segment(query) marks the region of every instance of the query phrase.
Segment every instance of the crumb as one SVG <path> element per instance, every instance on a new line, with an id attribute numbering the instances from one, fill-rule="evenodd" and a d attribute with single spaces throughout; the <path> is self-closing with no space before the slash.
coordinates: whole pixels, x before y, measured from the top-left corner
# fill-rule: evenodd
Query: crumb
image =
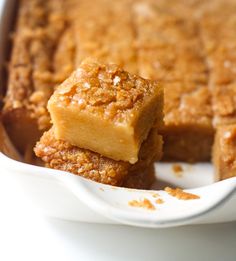
<path id="1" fill-rule="evenodd" d="M 163 204 L 164 202 L 164 200 L 160 198 L 159 198 L 154 202 L 158 204 Z"/>
<path id="2" fill-rule="evenodd" d="M 144 198 L 143 200 L 135 200 L 129 201 L 129 205 L 133 207 L 146 208 L 144 209 L 153 210 L 157 209 L 155 207 L 148 199 Z"/>
<path id="3" fill-rule="evenodd" d="M 104 191 L 104 189 L 100 187 L 99 190 Z"/>
<path id="4" fill-rule="evenodd" d="M 177 177 L 182 177 L 183 168 L 182 167 L 180 164 L 173 164 L 172 167 L 172 169 L 174 173 Z"/>
<path id="5" fill-rule="evenodd" d="M 160 195 L 157 193 L 155 193 L 151 195 L 155 198 L 158 198 Z"/>
<path id="6" fill-rule="evenodd" d="M 166 192 L 170 195 L 177 198 L 181 200 L 187 200 L 198 199 L 201 198 L 197 195 L 185 192 L 181 189 L 179 188 L 175 188 L 175 189 L 168 187 L 167 187 L 163 190 Z"/>

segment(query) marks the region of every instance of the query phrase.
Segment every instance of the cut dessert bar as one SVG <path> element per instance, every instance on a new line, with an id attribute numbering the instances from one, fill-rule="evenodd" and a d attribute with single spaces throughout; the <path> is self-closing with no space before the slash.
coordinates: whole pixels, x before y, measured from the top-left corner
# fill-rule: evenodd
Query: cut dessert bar
<path id="1" fill-rule="evenodd" d="M 216 177 L 214 178 L 217 180 L 221 180 L 232 177 L 236 176 L 236 124 L 232 124 L 234 125 L 227 125 L 218 127 L 217 130 L 216 134 L 212 153 L 213 155 L 213 161 L 215 168 Z"/>
<path id="2" fill-rule="evenodd" d="M 190 83 L 183 83 L 180 82 L 176 83 L 166 83 L 164 92 L 166 98 L 164 104 L 165 124 L 162 132 L 165 146 L 164 147 L 164 154 L 165 158 L 173 160 L 187 161 L 189 162 L 207 160 L 210 158 L 211 148 L 213 140 L 214 131 L 212 125 L 212 112 L 210 94 L 208 89 L 200 84 Z"/>
<path id="3" fill-rule="evenodd" d="M 35 142 L 40 136 L 41 131 L 50 127 L 50 119 L 46 107 L 47 102 L 53 90 L 54 84 L 52 63 L 54 51 L 65 26 L 64 7 L 64 0 L 51 0 L 49 1 L 35 0 L 30 1 L 26 0 L 22 0 L 20 5 L 16 29 L 14 36 L 13 47 L 9 69 L 9 78 L 3 113 L 3 120 L 10 136 L 21 152 L 25 151 L 26 147 Z"/>
<path id="4" fill-rule="evenodd" d="M 138 3 L 133 5 L 133 9 L 137 34 L 137 53 L 139 74 L 146 78 L 156 79 L 163 82 L 164 90 L 164 127 L 162 131 L 164 142 L 164 159 L 168 160 L 195 161 L 205 161 L 210 159 L 211 148 L 213 141 L 214 130 L 212 124 L 212 114 L 210 93 L 208 89 L 208 74 L 201 41 L 198 32 L 198 26 L 194 20 L 175 12 L 170 9 L 166 10 L 158 6 L 158 2 L 152 1 L 144 3 Z"/>
<path id="5" fill-rule="evenodd" d="M 203 17 L 201 21 L 201 25 L 202 37 L 209 66 L 209 84 L 212 97 L 212 102 L 214 117 L 214 125 L 217 126 L 236 123 L 236 56 L 236 42 L 235 44 L 236 37 L 235 32 L 236 20 L 233 18 L 236 11 L 236 6 L 233 2 L 223 7 L 220 4 L 214 13 L 208 11 Z"/>
<path id="6" fill-rule="evenodd" d="M 162 115 L 163 105 L 163 89 L 157 82 L 144 79 L 135 75 L 130 74 L 114 64 L 110 64 L 104 65 L 92 59 L 86 59 L 80 66 L 64 83 L 59 86 L 51 97 L 48 103 L 48 107 L 55 130 L 56 138 L 68 141 L 69 143 L 79 147 L 91 150 L 113 159 L 127 161 L 134 164 L 138 159 L 138 153 L 142 142 L 146 139 L 151 128 L 155 123 L 156 128 L 162 127 L 163 123 Z"/>
<path id="7" fill-rule="evenodd" d="M 235 1 L 229 1 L 226 5 L 223 1 L 216 4 L 214 10 L 208 9 L 202 17 L 201 20 L 201 25 L 202 37 L 209 66 L 209 85 L 212 97 L 213 117 L 213 121 L 216 131 L 212 153 L 212 160 L 215 166 L 216 180 L 221 180 L 235 176 L 236 176 L 236 50 L 236 46 L 235 42 L 236 38 L 235 30 L 236 22 L 235 18 L 236 6 Z"/>
<path id="8" fill-rule="evenodd" d="M 139 161 L 133 165 L 127 162 L 117 161 L 107 158 L 89 150 L 83 149 L 70 145 L 68 142 L 56 139 L 53 128 L 43 134 L 35 149 L 35 154 L 45 162 L 47 167 L 70 172 L 101 183 L 119 186 L 125 185 L 131 187 L 142 187 L 144 188 L 152 182 L 153 177 L 150 173 L 144 176 L 144 174 L 154 161 L 160 159 L 162 154 L 162 138 L 157 133 L 155 129 L 151 130 L 149 136 L 140 149 L 139 157 Z"/>

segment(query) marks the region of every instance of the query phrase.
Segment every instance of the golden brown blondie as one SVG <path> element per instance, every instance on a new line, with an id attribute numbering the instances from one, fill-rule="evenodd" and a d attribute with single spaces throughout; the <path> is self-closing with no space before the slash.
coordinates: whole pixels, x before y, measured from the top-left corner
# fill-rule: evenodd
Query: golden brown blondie
<path id="1" fill-rule="evenodd" d="M 211 8 L 206 9 L 204 14 L 200 19 L 200 27 L 207 60 L 209 68 L 209 87 L 212 97 L 212 104 L 214 116 L 213 122 L 215 126 L 236 123 L 236 108 L 235 104 L 236 98 L 236 45 L 235 41 L 236 37 L 235 32 L 236 21 L 234 15 L 236 11 L 236 4 L 234 1 L 230 1 L 225 4 L 221 0 Z"/>
<path id="2" fill-rule="evenodd" d="M 81 149 L 75 146 L 70 145 L 68 142 L 56 139 L 53 128 L 43 134 L 35 149 L 34 149 L 37 156 L 41 158 L 46 164 L 46 166 L 52 168 L 70 172 L 101 183 L 119 186 L 125 185 L 131 187 L 142 187 L 146 184 L 145 188 L 147 188 L 153 180 L 152 173 L 147 174 L 147 169 L 152 165 L 153 161 L 160 159 L 162 152 L 162 138 L 158 135 L 156 130 L 154 129 L 150 132 L 149 136 L 142 146 L 139 155 L 139 161 L 133 165 L 127 162 L 113 160 L 100 155 L 100 154 L 85 149 Z"/>
<path id="3" fill-rule="evenodd" d="M 236 125 L 236 50 L 236 46 L 235 41 L 236 37 L 235 32 L 236 21 L 234 15 L 236 11 L 236 5 L 235 1 L 229 1 L 226 3 L 223 1 L 215 1 L 213 6 L 207 8 L 200 18 L 200 25 L 202 38 L 209 68 L 209 88 L 212 96 L 213 122 L 216 132 L 213 149 L 212 150 L 212 160 L 214 164 L 216 173 L 216 180 L 220 180 L 231 177 L 236 176 L 236 164 L 235 160 L 236 156 Z"/>
<path id="4" fill-rule="evenodd" d="M 51 97 L 48 103 L 48 107 L 55 130 L 55 134 L 56 138 L 68 141 L 70 144 L 96 152 L 113 159 L 127 161 L 134 164 L 138 159 L 138 153 L 142 142 L 146 139 L 151 128 L 155 125 L 157 129 L 162 127 L 163 123 L 163 89 L 157 82 L 144 79 L 138 76 L 129 73 L 125 71 L 120 67 L 114 64 L 104 64 L 92 59 L 86 59 L 81 64 L 68 79 L 59 86 Z"/>
<path id="5" fill-rule="evenodd" d="M 53 61 L 56 48 L 65 27 L 64 0 L 52 0 L 48 1 L 36 0 L 29 1 L 21 0 L 16 28 L 13 38 L 13 47 L 9 69 L 9 78 L 5 103 L 3 110 L 3 120 L 10 136 L 21 152 L 25 151 L 27 146 L 35 142 L 38 138 L 42 130 L 49 128 L 50 124 L 50 118 L 46 109 L 46 105 L 55 85 L 53 73 L 54 74 Z"/>
<path id="6" fill-rule="evenodd" d="M 164 157 L 169 160 L 176 160 L 192 162 L 197 161 L 206 161 L 210 158 L 214 132 L 212 125 L 212 116 L 211 99 L 209 91 L 205 86 L 199 85 L 192 83 L 169 83 L 165 85 L 164 96 L 165 98 L 164 105 L 165 124 L 162 132 L 165 144 L 164 149 Z"/>
<path id="7" fill-rule="evenodd" d="M 212 117 L 211 98 L 208 86 L 208 69 L 206 64 L 202 45 L 198 30 L 198 26 L 194 19 L 190 19 L 175 10 L 170 8 L 168 4 L 160 7 L 158 2 L 152 1 L 141 3 L 133 4 L 133 10 L 135 14 L 135 22 L 137 34 L 137 51 L 139 74 L 144 77 L 159 80 L 163 83 L 164 89 L 164 127 L 162 132 L 164 139 L 164 158 L 168 160 L 197 161 L 205 161 L 210 159 L 211 148 L 213 141 L 214 130 L 212 124 Z"/>

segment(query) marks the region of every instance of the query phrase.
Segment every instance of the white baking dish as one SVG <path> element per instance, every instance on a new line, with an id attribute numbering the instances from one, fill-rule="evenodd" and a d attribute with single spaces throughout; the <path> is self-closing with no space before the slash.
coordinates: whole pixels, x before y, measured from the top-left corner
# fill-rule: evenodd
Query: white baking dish
<path id="1" fill-rule="evenodd" d="M 194 165 L 182 164 L 184 170 L 182 177 L 177 177 L 172 168 L 172 164 L 162 163 L 156 164 L 157 173 L 158 179 L 176 186 L 180 186 L 195 194 L 199 195 L 201 199 L 185 201 L 170 197 L 165 191 L 156 191 L 165 202 L 160 205 L 156 205 L 156 210 L 149 210 L 141 209 L 129 206 L 128 201 L 147 198 L 154 203 L 153 191 L 129 190 L 131 189 L 118 188 L 96 183 L 65 172 L 29 165 L 10 159 L 0 152 L 0 183 L 5 182 L 11 191 L 10 183 L 5 181 L 4 177 L 8 176 L 9 180 L 17 180 L 27 194 L 43 212 L 47 215 L 60 218 L 85 222 L 119 223 L 128 224 L 146 227 L 162 227 L 202 223 L 224 222 L 236 220 L 236 178 L 232 178 L 221 182 L 213 183 L 213 168 L 211 164 L 196 164 Z M 9 29 L 9 25 L 13 18 L 14 0 L 2 0 L 0 3 L 0 66 L 2 66 L 4 59 L 6 40 L 8 36 Z"/>

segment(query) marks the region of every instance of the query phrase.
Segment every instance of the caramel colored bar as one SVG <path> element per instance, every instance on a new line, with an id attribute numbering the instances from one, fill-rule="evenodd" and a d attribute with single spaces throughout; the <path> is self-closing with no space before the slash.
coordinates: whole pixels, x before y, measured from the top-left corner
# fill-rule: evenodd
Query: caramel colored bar
<path id="1" fill-rule="evenodd" d="M 198 161 L 204 161 L 209 160 L 213 141 L 214 130 L 212 126 L 212 116 L 211 99 L 209 91 L 205 86 L 194 84 L 196 83 L 184 83 L 180 82 L 178 83 L 166 83 L 164 92 L 166 97 L 164 109 L 165 119 L 164 117 L 165 123 L 163 131 L 163 138 L 165 142 L 164 151 L 164 155 L 166 159 L 185 161 L 191 162 Z"/>
<path id="2" fill-rule="evenodd" d="M 236 176 L 236 109 L 236 41 L 235 28 L 236 24 L 235 20 L 236 4 L 233 0 L 226 3 L 222 1 L 218 1 L 214 6 L 206 10 L 200 21 L 202 37 L 209 67 L 209 87 L 212 97 L 212 104 L 214 116 L 213 121 L 216 131 L 212 153 L 212 160 L 215 167 L 216 180 L 221 180 Z"/>
<path id="3" fill-rule="evenodd" d="M 218 3 L 207 9 L 200 21 L 201 29 L 201 33 L 206 54 L 209 67 L 209 87 L 211 91 L 214 117 L 213 121 L 215 126 L 218 126 L 236 123 L 236 49 L 236 38 L 235 29 L 236 23 L 234 17 L 236 10 L 236 4 L 232 1 L 227 2 L 226 4 L 220 0 Z"/>
<path id="4" fill-rule="evenodd" d="M 198 32 L 198 26 L 194 20 L 180 14 L 173 8 L 169 8 L 168 4 L 160 6 L 157 1 L 148 1 L 144 3 L 134 3 L 133 8 L 134 16 L 137 34 L 137 51 L 139 74 L 146 78 L 157 79 L 163 82 L 164 90 L 164 127 L 162 131 L 164 142 L 164 159 L 171 160 L 177 160 L 193 162 L 196 161 L 205 161 L 210 159 L 211 148 L 213 141 L 212 113 L 210 93 L 208 89 L 208 74 L 202 44 Z"/>
<path id="5" fill-rule="evenodd" d="M 13 47 L 9 69 L 9 79 L 3 112 L 3 120 L 10 136 L 21 152 L 24 152 L 26 148 L 30 143 L 34 143 L 40 136 L 42 130 L 49 128 L 50 124 L 50 119 L 46 107 L 47 102 L 53 90 L 54 84 L 52 63 L 54 50 L 65 25 L 63 2 L 62 0 L 58 1 L 54 0 L 47 1 L 35 0 L 29 1 L 23 0 L 20 5 L 17 24 L 13 42 Z"/>
<path id="6" fill-rule="evenodd" d="M 217 130 L 214 143 L 213 151 L 213 161 L 215 168 L 216 177 L 214 178 L 217 180 L 221 180 L 232 177 L 236 176 L 236 126 L 235 124 L 233 125 L 221 126 L 217 128 Z"/>
<path id="7" fill-rule="evenodd" d="M 150 130 L 154 124 L 158 128 L 162 127 L 163 94 L 163 90 L 157 82 L 144 79 L 135 75 L 130 74 L 114 64 L 105 65 L 91 59 L 86 59 L 80 66 L 63 84 L 58 87 L 48 102 L 48 107 L 55 130 L 56 138 L 68 141 L 69 143 L 79 147 L 91 150 L 113 159 L 127 161 L 134 164 L 138 159 L 138 155 L 141 144 L 147 137 Z"/>
<path id="8" fill-rule="evenodd" d="M 71 145 L 67 142 L 55 139 L 54 130 L 51 129 L 45 133 L 35 147 L 35 154 L 45 162 L 47 167 L 70 172 L 95 181 L 107 184 L 119 186 L 126 186 L 138 188 L 146 188 L 153 180 L 153 176 L 149 173 L 144 174 L 152 164 L 154 160 L 159 160 L 162 154 L 162 139 L 154 129 L 150 132 L 149 136 L 142 146 L 139 155 L 139 160 L 136 164 L 132 165 L 130 163 L 121 161 L 116 161 L 102 156 L 89 150 L 79 148 Z"/>
<path id="9" fill-rule="evenodd" d="M 236 37 L 235 32 L 235 22 L 233 18 L 236 11 L 236 6 L 229 5 L 232 7 L 230 12 L 227 7 L 222 10 L 220 7 L 216 9 L 215 13 L 207 12 L 201 21 L 202 37 L 207 56 L 208 62 L 210 69 L 209 80 L 212 97 L 212 101 L 214 116 L 214 126 L 218 126 L 236 123 L 236 101 L 235 97 L 236 91 L 236 46 L 235 41 Z"/>

